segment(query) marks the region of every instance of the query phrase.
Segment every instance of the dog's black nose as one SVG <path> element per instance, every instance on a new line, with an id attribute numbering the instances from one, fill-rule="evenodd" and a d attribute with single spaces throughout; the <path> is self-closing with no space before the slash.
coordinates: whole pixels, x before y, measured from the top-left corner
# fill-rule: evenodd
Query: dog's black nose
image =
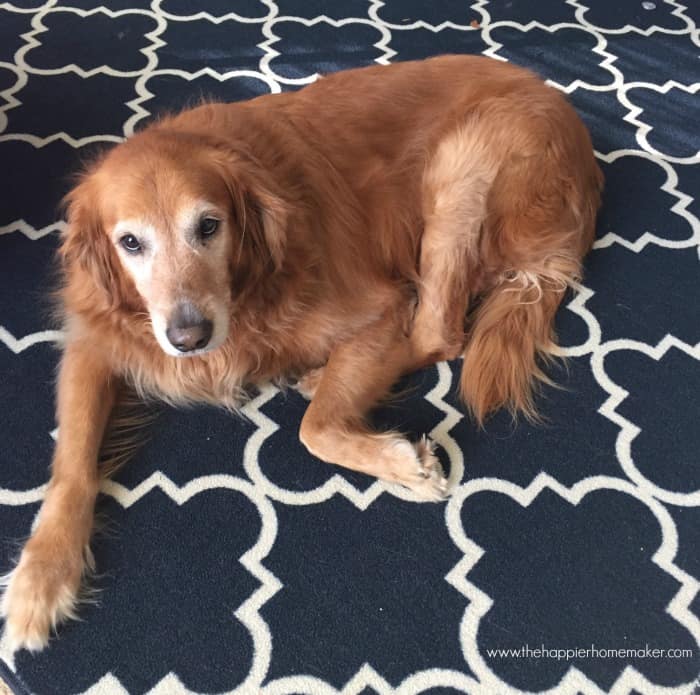
<path id="1" fill-rule="evenodd" d="M 213 323 L 202 315 L 196 306 L 188 302 L 180 303 L 171 316 L 166 334 L 171 344 L 178 350 L 183 353 L 206 347 L 211 338 L 213 330 Z"/>

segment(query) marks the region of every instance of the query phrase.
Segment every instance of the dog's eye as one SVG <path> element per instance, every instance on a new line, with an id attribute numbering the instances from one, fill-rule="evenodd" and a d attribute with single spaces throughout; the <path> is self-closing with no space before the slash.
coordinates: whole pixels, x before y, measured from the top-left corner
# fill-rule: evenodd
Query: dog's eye
<path id="1" fill-rule="evenodd" d="M 198 233 L 199 237 L 203 239 L 210 237 L 215 234 L 219 226 L 219 220 L 211 217 L 206 217 L 199 222 Z"/>
<path id="2" fill-rule="evenodd" d="M 119 243 L 124 249 L 130 253 L 136 253 L 140 251 L 142 247 L 140 241 L 133 235 L 129 234 L 120 238 Z"/>

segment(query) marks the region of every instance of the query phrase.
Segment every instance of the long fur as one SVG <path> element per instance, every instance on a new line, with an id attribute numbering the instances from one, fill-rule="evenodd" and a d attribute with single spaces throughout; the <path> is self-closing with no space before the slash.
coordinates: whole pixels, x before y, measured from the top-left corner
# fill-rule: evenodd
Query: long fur
<path id="1" fill-rule="evenodd" d="M 132 389 L 124 387 L 119 395 L 107 425 L 99 454 L 98 463 L 100 474 L 103 478 L 110 478 L 135 455 L 138 450 L 147 440 L 149 426 L 154 422 L 158 415 L 156 404 L 150 400 L 144 400 Z"/>

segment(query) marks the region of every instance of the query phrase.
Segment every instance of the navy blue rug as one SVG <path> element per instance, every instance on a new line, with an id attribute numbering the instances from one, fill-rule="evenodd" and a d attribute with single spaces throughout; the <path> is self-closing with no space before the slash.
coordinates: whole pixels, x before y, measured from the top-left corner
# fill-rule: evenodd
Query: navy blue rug
<path id="1" fill-rule="evenodd" d="M 18 693 L 165 694 L 200 692 L 357 694 L 414 693 L 692 693 L 700 671 L 700 456 L 700 203 L 700 62 L 700 5 L 669 0 L 468 1 L 352 0 L 77 0 L 67 3 L 20 0 L 0 6 L 0 571 L 7 571 L 39 508 L 54 442 L 53 384 L 58 355 L 46 297 L 55 280 L 52 258 L 61 224 L 56 206 L 81 162 L 142 126 L 156 113 L 195 103 L 202 95 L 232 101 L 302 87 L 319 73 L 452 52 L 479 53 L 531 67 L 567 93 L 590 129 L 607 184 L 595 248 L 588 259 L 585 286 L 558 314 L 558 330 L 571 359 L 555 376 L 564 389 L 546 391 L 539 402 L 548 424 L 534 427 L 497 414 L 482 432 L 465 416 L 455 396 L 456 364 L 441 364 L 406 379 L 404 397 L 377 413 L 377 422 L 433 436 L 455 488 L 447 504 L 422 504 L 371 479 L 323 464 L 305 452 L 296 437 L 305 402 L 295 391 L 263 390 L 245 409 L 246 420 L 209 408 L 162 412 L 137 458 L 104 486 L 98 509 L 103 526 L 95 541 L 100 601 L 81 610 L 82 621 L 63 625 L 44 653 L 12 653 L 0 642 L 0 674 Z"/>

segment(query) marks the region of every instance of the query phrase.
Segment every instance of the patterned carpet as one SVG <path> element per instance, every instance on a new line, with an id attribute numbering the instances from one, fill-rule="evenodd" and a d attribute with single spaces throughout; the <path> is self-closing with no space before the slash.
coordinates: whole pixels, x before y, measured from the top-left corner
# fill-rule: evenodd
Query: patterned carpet
<path id="1" fill-rule="evenodd" d="M 202 95 L 229 100 L 298 88 L 322 73 L 373 63 L 383 64 L 448 52 L 479 53 L 531 67 L 568 95 L 589 127 L 608 184 L 595 247 L 588 260 L 585 288 L 559 312 L 558 329 L 571 360 L 554 374 L 564 388 L 547 390 L 539 402 L 548 424 L 535 427 L 497 415 L 482 432 L 465 416 L 454 394 L 456 364 L 440 364 L 405 380 L 403 397 L 377 414 L 378 423 L 433 437 L 455 488 L 447 504 L 422 504 L 373 480 L 323 464 L 306 453 L 296 438 L 305 403 L 298 393 L 265 389 L 245 407 L 246 420 L 209 408 L 162 412 L 138 458 L 103 488 L 99 509 L 103 529 L 95 542 L 100 595 L 39 654 L 13 653 L 0 641 L 0 673 L 17 693 L 166 694 L 204 692 L 337 694 L 442 693 L 692 693 L 700 671 L 700 465 L 700 273 L 700 166 L 700 3 L 668 0 L 478 0 L 336 0 L 67 0 L 0 2 L 0 571 L 7 570 L 38 509 L 54 442 L 53 382 L 58 356 L 46 298 L 54 279 L 58 203 L 78 165 L 166 109 L 191 104 Z"/>

